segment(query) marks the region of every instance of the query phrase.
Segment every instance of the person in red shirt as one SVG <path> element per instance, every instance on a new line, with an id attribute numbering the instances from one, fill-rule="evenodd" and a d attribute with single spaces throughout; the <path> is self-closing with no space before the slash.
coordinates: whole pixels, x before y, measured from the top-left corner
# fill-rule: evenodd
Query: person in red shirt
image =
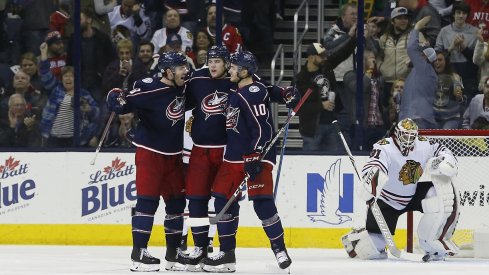
<path id="1" fill-rule="evenodd" d="M 222 30 L 222 42 L 226 47 L 230 53 L 241 51 L 242 45 L 243 44 L 242 40 L 241 35 L 236 27 L 232 26 L 233 25 L 224 24 Z M 209 35 L 213 38 L 213 43 L 215 46 L 216 22 L 216 8 L 215 4 L 211 4 L 208 8 L 207 13 L 207 25 L 206 30 Z"/>
<path id="2" fill-rule="evenodd" d="M 60 32 L 56 31 L 51 31 L 46 35 L 45 40 L 48 46 L 48 58 L 50 65 L 50 69 L 57 79 L 61 80 L 61 72 L 62 68 L 66 66 L 66 62 L 67 56 L 65 50 L 64 44 Z"/>
<path id="3" fill-rule="evenodd" d="M 485 40 L 489 39 L 489 0 L 465 0 L 465 4 L 466 2 L 470 7 L 470 13 L 467 18 L 466 22 L 481 29 L 482 29 L 482 35 Z"/>

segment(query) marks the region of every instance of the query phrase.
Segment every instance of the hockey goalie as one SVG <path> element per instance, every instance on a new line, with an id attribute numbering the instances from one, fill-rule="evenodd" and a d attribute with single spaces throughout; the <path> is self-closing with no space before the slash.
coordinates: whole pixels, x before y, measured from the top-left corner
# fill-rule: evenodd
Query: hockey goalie
<path id="1" fill-rule="evenodd" d="M 363 229 L 355 229 L 342 237 L 342 242 L 349 256 L 364 259 L 387 259 L 386 244 L 370 208 L 370 203 L 376 199 L 392 235 L 394 235 L 399 216 L 408 211 L 418 211 L 423 213 L 418 225 L 417 232 L 420 246 L 426 254 L 423 260 L 442 260 L 448 255 L 452 256 L 457 253 L 458 247 L 450 240 L 456 227 L 459 216 L 459 204 L 458 193 L 450 179 L 458 173 L 457 161 L 449 149 L 418 134 L 418 127 L 412 119 L 403 119 L 391 130 L 389 137 L 379 141 L 374 145 L 367 162 L 362 169 L 362 186 L 357 188 L 357 195 L 369 205 L 365 225 Z M 431 181 L 418 181 L 425 172 L 431 176 Z"/>

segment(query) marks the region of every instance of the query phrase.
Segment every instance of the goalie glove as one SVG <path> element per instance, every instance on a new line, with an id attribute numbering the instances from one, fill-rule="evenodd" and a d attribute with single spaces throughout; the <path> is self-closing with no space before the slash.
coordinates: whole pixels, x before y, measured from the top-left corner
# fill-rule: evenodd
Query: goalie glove
<path id="1" fill-rule="evenodd" d="M 250 181 L 254 181 L 256 177 L 262 170 L 263 169 L 262 164 L 260 160 L 260 153 L 258 152 L 252 152 L 254 153 L 247 154 L 243 156 L 244 164 L 244 170 L 246 174 L 248 174 Z"/>
<path id="2" fill-rule="evenodd" d="M 108 109 L 110 112 L 114 112 L 118 114 L 122 113 L 123 109 L 123 107 L 126 103 L 126 99 L 125 98 L 126 94 L 122 89 L 118 88 L 114 88 L 109 91 L 107 95 L 106 102 Z"/>
<path id="3" fill-rule="evenodd" d="M 297 89 L 293 86 L 290 86 L 283 89 L 282 94 L 286 107 L 290 109 L 294 109 L 297 105 L 299 102 L 301 98 L 301 95 Z"/>
<path id="4" fill-rule="evenodd" d="M 430 174 L 433 175 L 444 175 L 450 177 L 457 175 L 458 171 L 458 164 L 457 160 L 453 156 L 449 154 L 445 154 L 445 155 L 434 157 L 428 160 L 428 165 L 430 169 Z"/>

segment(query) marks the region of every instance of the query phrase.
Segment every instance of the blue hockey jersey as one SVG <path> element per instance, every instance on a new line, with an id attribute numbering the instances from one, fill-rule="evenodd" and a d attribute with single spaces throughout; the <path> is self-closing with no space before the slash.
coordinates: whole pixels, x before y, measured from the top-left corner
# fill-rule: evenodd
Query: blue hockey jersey
<path id="1" fill-rule="evenodd" d="M 133 142 L 135 146 L 144 148 L 161 154 L 172 155 L 182 153 L 183 145 L 185 99 L 183 91 L 183 87 L 177 87 L 169 86 L 157 79 L 151 78 L 147 78 L 136 81 L 132 89 L 126 96 L 126 104 L 123 108 L 127 111 L 131 111 L 136 110 L 140 120 L 137 126 L 135 136 Z"/>
<path id="2" fill-rule="evenodd" d="M 255 81 L 252 84 L 245 86 L 230 94 L 228 100 L 228 106 L 226 112 L 226 128 L 228 141 L 225 152 L 224 159 L 229 162 L 243 162 L 243 155 L 253 152 L 264 150 L 274 137 L 274 132 L 272 114 L 270 108 L 270 95 L 266 87 L 263 83 Z M 275 146 L 272 148 L 263 160 L 274 164 L 276 156 Z"/>

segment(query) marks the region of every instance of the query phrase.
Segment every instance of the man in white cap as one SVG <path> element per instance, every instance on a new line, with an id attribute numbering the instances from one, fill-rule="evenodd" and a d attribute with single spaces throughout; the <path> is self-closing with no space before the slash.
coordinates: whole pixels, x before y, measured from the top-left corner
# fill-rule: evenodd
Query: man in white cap
<path id="1" fill-rule="evenodd" d="M 420 30 L 424 28 L 431 18 L 427 16 L 417 22 L 414 28 L 410 33 L 408 41 L 408 54 L 411 60 L 413 67 L 406 80 L 405 87 L 401 100 L 399 119 L 410 118 L 418 125 L 419 129 L 429 129 L 436 128 L 433 106 L 435 97 L 435 93 L 438 83 L 438 78 L 436 73 L 432 64 L 436 59 L 436 53 L 434 49 L 430 47 L 421 48 L 419 44 L 419 36 Z"/>

